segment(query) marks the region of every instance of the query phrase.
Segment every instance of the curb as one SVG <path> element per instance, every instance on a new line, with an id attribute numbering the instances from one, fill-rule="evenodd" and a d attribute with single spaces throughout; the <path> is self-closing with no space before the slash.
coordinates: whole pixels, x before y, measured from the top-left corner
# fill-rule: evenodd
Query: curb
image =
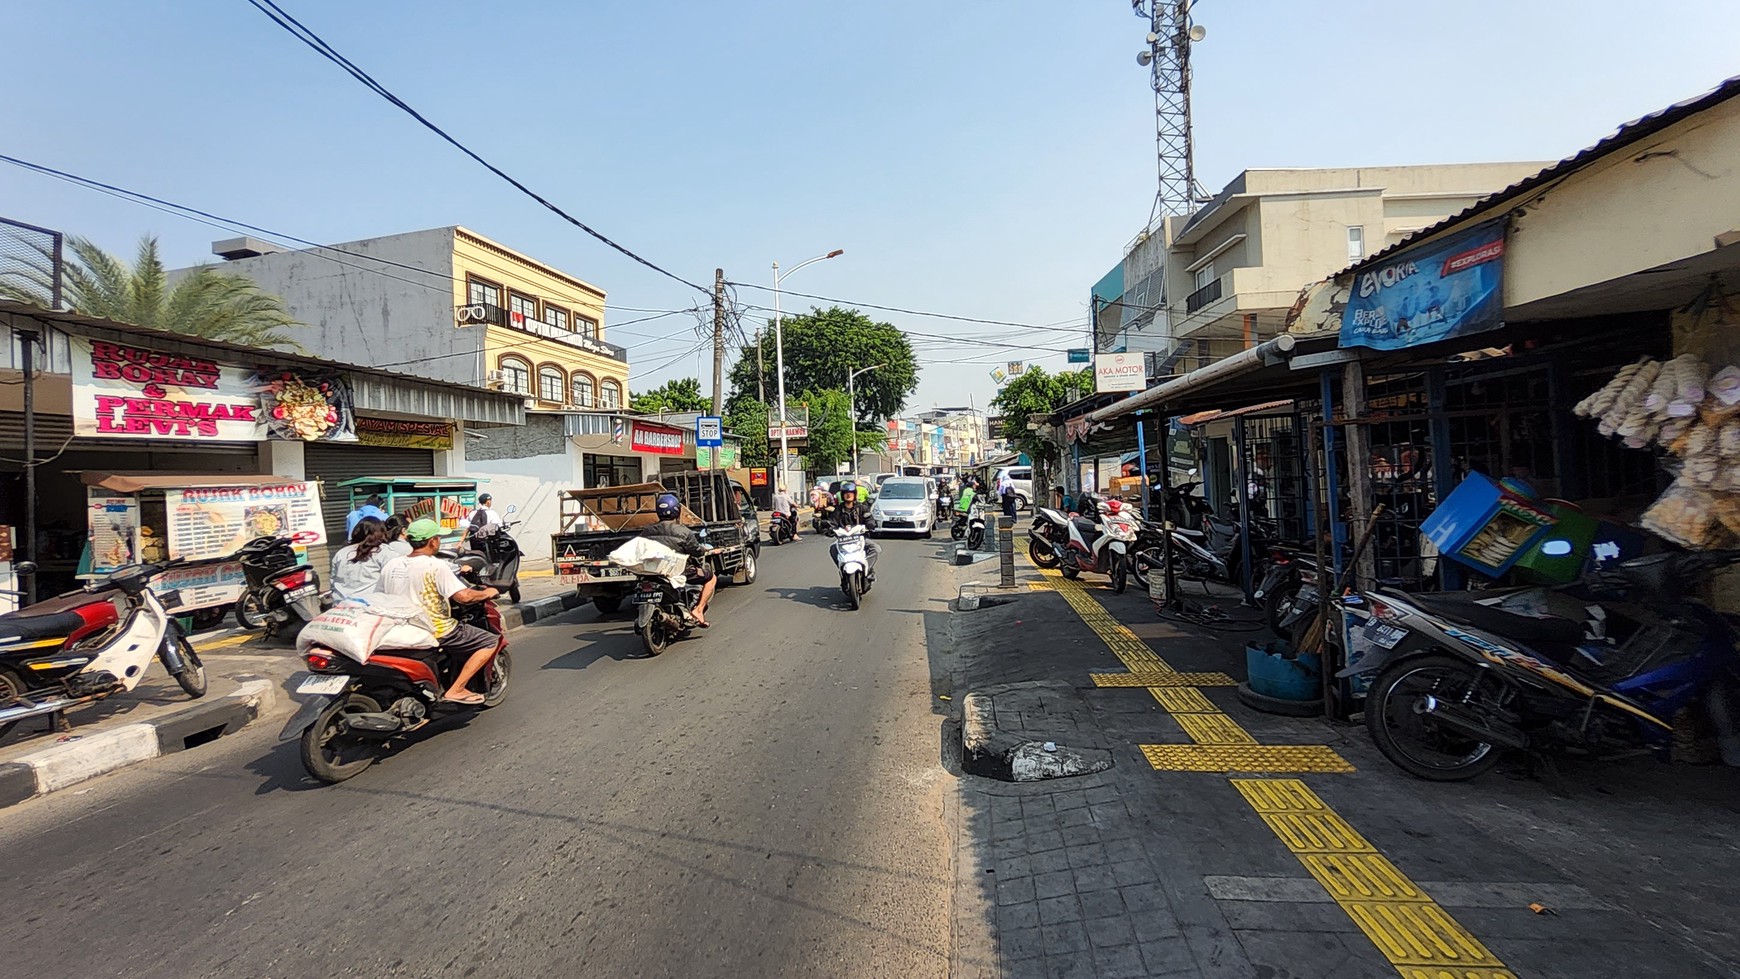
<path id="1" fill-rule="evenodd" d="M 570 589 L 564 592 L 516 605 L 510 605 L 501 611 L 504 631 L 511 631 L 541 620 L 550 618 L 587 603 L 576 591 Z"/>
<path id="2" fill-rule="evenodd" d="M 190 749 L 238 731 L 270 711 L 280 695 L 275 682 L 256 676 L 240 676 L 238 689 L 228 694 L 149 721 L 129 724 L 30 752 L 0 766 L 0 809 L 163 755 Z"/>
<path id="3" fill-rule="evenodd" d="M 976 611 L 983 607 L 988 607 L 1012 601 L 1028 591 L 1027 587 L 1021 582 L 1011 586 L 1004 586 L 1000 584 L 980 582 L 968 582 L 959 586 L 958 596 L 956 605 L 958 611 Z"/>
<path id="4" fill-rule="evenodd" d="M 962 709 L 962 769 L 970 774 L 1011 782 L 1027 782 L 1094 773 L 1112 768 L 1111 752 L 1101 749 L 1074 749 L 1052 742 L 1054 750 L 1047 751 L 1044 744 L 1003 733 L 996 727 L 993 695 L 976 691 L 964 697 Z"/>

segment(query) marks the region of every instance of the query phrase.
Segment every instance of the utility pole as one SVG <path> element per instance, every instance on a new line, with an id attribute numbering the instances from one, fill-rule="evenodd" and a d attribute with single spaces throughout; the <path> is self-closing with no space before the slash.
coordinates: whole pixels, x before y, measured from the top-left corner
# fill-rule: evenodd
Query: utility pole
<path id="1" fill-rule="evenodd" d="M 722 386 L 725 349 L 725 322 L 724 277 L 722 268 L 716 268 L 713 301 L 714 320 L 712 414 L 717 416 L 723 413 L 724 396 Z"/>

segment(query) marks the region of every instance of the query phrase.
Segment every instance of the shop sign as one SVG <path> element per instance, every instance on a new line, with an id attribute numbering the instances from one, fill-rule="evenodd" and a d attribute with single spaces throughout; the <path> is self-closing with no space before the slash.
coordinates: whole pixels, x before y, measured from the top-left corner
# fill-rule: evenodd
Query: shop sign
<path id="1" fill-rule="evenodd" d="M 1067 363 L 1074 364 L 1085 364 L 1090 363 L 1092 359 L 1091 350 L 1088 348 L 1069 348 L 1067 351 Z"/>
<path id="2" fill-rule="evenodd" d="M 240 562 L 225 562 L 173 568 L 152 581 L 150 588 L 159 595 L 176 594 L 180 600 L 167 611 L 176 612 L 231 604 L 239 598 L 245 583 L 245 574 Z"/>
<path id="3" fill-rule="evenodd" d="M 255 371 L 241 366 L 111 342 L 71 336 L 74 433 L 79 436 L 227 441 L 298 440 L 355 441 L 350 391 L 342 375 L 330 372 Z"/>
<path id="4" fill-rule="evenodd" d="M 453 443 L 453 425 L 443 422 L 423 422 L 360 417 L 355 420 L 355 428 L 358 444 L 366 446 L 427 449 L 439 451 L 451 450 Z"/>
<path id="5" fill-rule="evenodd" d="M 1506 222 L 1500 218 L 1400 254 L 1355 276 L 1341 320 L 1339 347 L 1361 346 L 1384 350 L 1400 349 L 1492 330 L 1503 326 L 1502 277 Z"/>
<path id="6" fill-rule="evenodd" d="M 672 427 L 643 422 L 636 420 L 631 423 L 630 446 L 635 451 L 661 455 L 680 455 L 684 454 L 683 431 Z"/>
<path id="7" fill-rule="evenodd" d="M 787 440 L 796 440 L 807 439 L 807 426 L 789 426 L 785 428 L 769 427 L 768 432 L 769 441 L 778 441 L 783 437 Z"/>
<path id="8" fill-rule="evenodd" d="M 198 560 L 231 556 L 252 538 L 263 536 L 286 537 L 299 546 L 317 545 L 326 541 L 317 482 L 291 482 L 277 485 L 191 488 L 165 491 L 169 556 Z"/>
<path id="9" fill-rule="evenodd" d="M 1133 392 L 1143 390 L 1147 378 L 1143 354 L 1138 353 L 1113 353 L 1095 355 L 1096 392 Z"/>
<path id="10" fill-rule="evenodd" d="M 95 488 L 87 490 L 87 531 L 91 557 L 90 574 L 105 575 L 139 561 L 136 553 L 139 524 L 138 502 L 136 496 L 116 494 Z"/>
<path id="11" fill-rule="evenodd" d="M 764 467 L 757 467 L 749 469 L 749 483 L 752 488 L 765 487 L 770 484 L 770 472 L 768 468 Z"/>
<path id="12" fill-rule="evenodd" d="M 732 445 L 724 445 L 719 447 L 697 446 L 697 469 L 710 469 L 716 467 L 723 469 L 735 468 L 740 462 L 738 446 Z"/>

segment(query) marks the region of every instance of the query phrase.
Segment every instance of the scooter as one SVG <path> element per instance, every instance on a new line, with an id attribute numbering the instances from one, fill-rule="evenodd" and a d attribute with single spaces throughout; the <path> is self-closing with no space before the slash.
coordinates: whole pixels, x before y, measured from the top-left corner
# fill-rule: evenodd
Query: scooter
<path id="1" fill-rule="evenodd" d="M 279 743 L 300 739 L 300 755 L 306 771 L 319 781 L 331 784 L 355 777 L 377 760 L 394 739 L 422 728 L 439 715 L 478 708 L 446 702 L 442 697 L 462 663 L 441 653 L 437 647 L 379 650 L 361 660 L 315 643 L 303 654 L 309 673 L 302 676 L 294 693 L 308 698 L 279 734 Z M 483 709 L 498 706 L 506 697 L 511 665 L 501 616 L 493 600 L 451 607 L 455 620 L 487 630 L 499 636 L 492 660 L 471 680 L 470 689 L 484 696 Z M 454 560 L 456 573 L 471 587 L 482 587 L 483 556 L 469 553 Z"/>
<path id="2" fill-rule="evenodd" d="M 832 556 L 840 573 L 840 586 L 853 610 L 861 609 L 862 596 L 870 590 L 873 580 L 870 569 L 865 541 L 867 530 L 861 524 L 837 529 L 831 534 L 835 539 Z"/>
<path id="3" fill-rule="evenodd" d="M 1029 529 L 1028 556 L 1036 566 L 1046 570 L 1057 567 L 1060 559 L 1061 549 L 1067 546 L 1070 539 L 1071 519 L 1060 510 L 1048 507 L 1036 507 L 1034 520 Z"/>
<path id="4" fill-rule="evenodd" d="M 154 655 L 190 697 L 201 698 L 207 690 L 207 673 L 191 643 L 164 608 L 180 604 L 174 592 L 161 598 L 150 590 L 149 583 L 168 569 L 184 562 L 179 559 L 167 563 L 126 566 L 73 592 L 0 616 L 0 736 L 20 720 L 54 714 L 136 688 Z M 34 574 L 34 564 L 21 562 L 17 569 L 20 574 Z"/>
<path id="5" fill-rule="evenodd" d="M 243 567 L 245 583 L 241 594 L 236 601 L 234 611 L 238 624 L 247 629 L 264 629 L 268 638 L 294 620 L 304 624 L 321 614 L 322 604 L 319 574 L 309 565 L 301 562 L 288 538 L 262 536 L 249 541 L 234 555 Z"/>
<path id="6" fill-rule="evenodd" d="M 1319 571 L 1315 557 L 1295 549 L 1271 547 L 1266 572 L 1252 596 L 1262 603 L 1267 624 L 1280 638 L 1291 638 L 1291 628 L 1296 622 L 1309 619 L 1316 612 Z"/>
<path id="7" fill-rule="evenodd" d="M 1350 663 L 1338 676 L 1372 676 L 1364 707 L 1367 726 L 1378 748 L 1398 767 L 1420 778 L 1437 781 L 1466 781 L 1490 770 L 1506 748 L 1537 754 L 1559 748 L 1612 757 L 1647 749 L 1666 756 L 1672 749 L 1681 709 L 1703 703 L 1715 725 L 1724 763 L 1740 768 L 1740 635 L 1728 618 L 1687 596 L 1697 581 L 1740 560 L 1740 551 L 1655 555 L 1626 561 L 1568 587 L 1412 595 L 1387 588 L 1335 600 L 1350 620 Z"/>
<path id="8" fill-rule="evenodd" d="M 486 560 L 481 577 L 484 584 L 506 594 L 512 603 L 519 604 L 521 595 L 518 574 L 523 552 L 510 530 L 520 522 L 511 520 L 506 522 L 493 533 L 474 539 L 474 547 Z M 510 516 L 517 511 L 517 506 L 510 503 L 505 512 Z"/>
<path id="9" fill-rule="evenodd" d="M 770 542 L 776 546 L 792 540 L 795 535 L 795 527 L 788 514 L 775 511 L 770 517 L 769 532 Z"/>
<path id="10" fill-rule="evenodd" d="M 687 637 L 694 628 L 690 614 L 699 601 L 703 587 L 663 575 L 637 572 L 638 583 L 630 597 L 636 612 L 636 629 L 648 656 L 658 656 L 673 642 Z"/>
<path id="11" fill-rule="evenodd" d="M 1085 572 L 1109 575 L 1114 592 L 1121 593 L 1125 590 L 1131 567 L 1129 557 L 1131 546 L 1138 538 L 1138 522 L 1133 515 L 1125 513 L 1120 500 L 1107 500 L 1098 504 L 1102 519 L 1097 523 L 1089 518 L 1080 516 L 1066 520 L 1067 544 L 1052 546 L 1062 577 L 1073 580 Z"/>

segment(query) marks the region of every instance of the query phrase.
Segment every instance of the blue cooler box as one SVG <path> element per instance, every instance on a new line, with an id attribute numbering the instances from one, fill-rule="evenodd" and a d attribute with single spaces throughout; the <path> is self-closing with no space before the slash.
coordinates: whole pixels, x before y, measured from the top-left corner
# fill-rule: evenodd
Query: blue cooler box
<path id="1" fill-rule="evenodd" d="M 1491 479 L 1472 473 L 1448 495 L 1421 525 L 1421 531 L 1439 550 L 1442 555 L 1493 577 L 1502 576 L 1556 521 L 1554 515 L 1542 505 L 1510 492 Z"/>

